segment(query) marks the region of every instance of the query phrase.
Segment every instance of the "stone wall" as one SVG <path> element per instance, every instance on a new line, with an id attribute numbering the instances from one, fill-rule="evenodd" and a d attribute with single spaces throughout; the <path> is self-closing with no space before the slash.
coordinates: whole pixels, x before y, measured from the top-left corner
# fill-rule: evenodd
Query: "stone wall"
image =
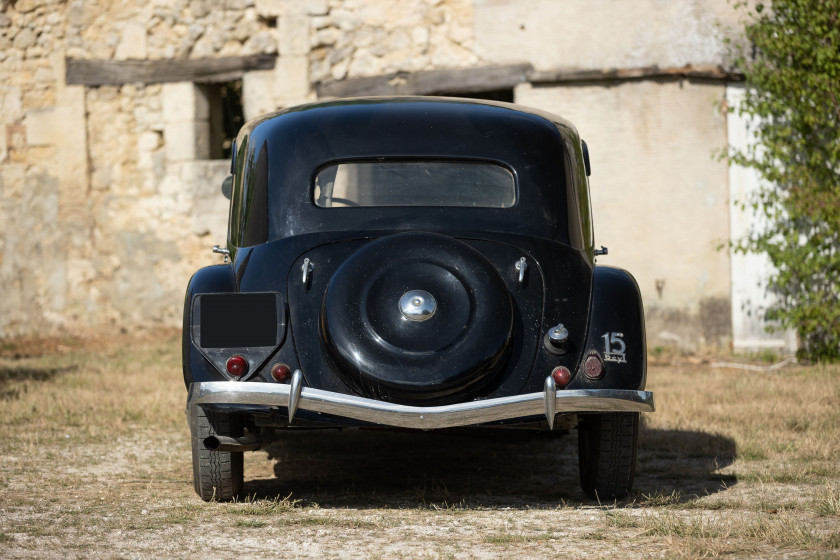
<path id="1" fill-rule="evenodd" d="M 226 202 L 218 193 L 229 163 L 206 160 L 206 106 L 203 110 L 199 90 L 192 84 L 132 84 L 96 87 L 66 86 L 64 61 L 68 58 L 105 60 L 195 58 L 278 52 L 278 32 L 274 19 L 260 16 L 253 0 L 149 2 L 19 0 L 0 2 L 0 210 L 0 286 L 0 335 L 163 324 L 177 326 L 185 283 L 194 269 L 220 260 L 209 252 L 213 244 L 225 242 Z"/>
<path id="2" fill-rule="evenodd" d="M 67 85 L 67 60 L 114 61 L 207 60 L 260 54 L 275 57 L 274 68 L 245 71 L 239 77 L 245 118 L 315 99 L 318 84 L 374 77 L 449 69 L 463 69 L 510 63 L 530 65 L 544 76 L 563 69 L 597 70 L 647 65 L 721 64 L 724 60 L 722 37 L 734 20 L 727 0 L 672 3 L 649 0 L 643 3 L 521 0 L 0 0 L 0 307 L 0 336 L 148 325 L 179 325 L 185 283 L 193 270 L 222 260 L 209 250 L 226 239 L 227 202 L 218 192 L 229 162 L 211 159 L 208 139 L 213 112 L 205 84 L 146 79 L 109 85 Z M 703 300 L 727 298 L 727 257 L 713 250 L 714 243 L 726 237 L 726 170 L 709 155 L 725 141 L 725 122 L 719 107 L 722 86 L 674 80 L 562 85 L 544 77 L 516 88 L 516 100 L 563 114 L 578 124 L 593 149 L 593 191 L 599 240 L 611 248 L 609 263 L 627 266 L 639 277 L 648 307 L 699 317 Z M 674 239 L 667 221 L 687 209 L 698 217 Z"/>
<path id="3" fill-rule="evenodd" d="M 402 72 L 414 72 L 444 68 L 454 68 L 479 64 L 484 61 L 475 53 L 472 2 L 468 0 L 445 1 L 439 0 L 416 1 L 388 0 L 373 2 L 365 0 L 330 0 L 328 13 L 313 19 L 312 24 L 310 77 L 312 81 L 337 80 Z"/>

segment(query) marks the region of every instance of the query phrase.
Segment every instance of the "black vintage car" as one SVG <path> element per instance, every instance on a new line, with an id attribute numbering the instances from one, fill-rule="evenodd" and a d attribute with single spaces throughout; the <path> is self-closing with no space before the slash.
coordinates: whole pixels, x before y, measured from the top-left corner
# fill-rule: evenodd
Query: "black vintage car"
<path id="1" fill-rule="evenodd" d="M 321 102 L 287 109 L 246 123 L 235 142 L 230 178 L 224 182 L 231 200 L 227 247 L 228 262 L 198 270 L 188 285 L 184 313 L 183 368 L 192 445 L 195 489 L 204 500 L 235 498 L 243 487 L 243 452 L 260 448 L 281 429 L 299 427 L 372 427 L 425 430 L 481 426 L 578 430 L 581 487 L 590 497 L 609 500 L 627 495 L 633 482 L 640 412 L 654 411 L 653 394 L 645 391 L 646 365 L 644 318 L 638 286 L 628 271 L 595 265 L 595 256 L 607 252 L 594 246 L 588 187 L 589 161 L 586 146 L 571 123 L 550 114 L 510 104 L 446 98 L 372 98 Z"/>

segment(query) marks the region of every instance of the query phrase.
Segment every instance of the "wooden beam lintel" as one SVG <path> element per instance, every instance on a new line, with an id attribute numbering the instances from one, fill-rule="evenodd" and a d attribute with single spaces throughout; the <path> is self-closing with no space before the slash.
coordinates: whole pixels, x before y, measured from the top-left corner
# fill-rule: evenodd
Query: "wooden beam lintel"
<path id="1" fill-rule="evenodd" d="M 71 85 L 100 86 L 107 85 L 120 85 L 128 83 L 143 83 L 147 84 L 184 81 L 201 82 L 218 82 L 241 78 L 244 73 L 256 70 L 269 70 L 274 68 L 277 56 L 273 55 L 254 55 L 250 56 L 181 60 L 128 60 L 124 61 L 79 59 L 66 59 L 66 84 Z"/>
<path id="2" fill-rule="evenodd" d="M 319 83 L 315 85 L 319 98 L 332 97 L 381 96 L 394 95 L 426 95 L 440 93 L 455 94 L 511 88 L 519 83 L 528 82 L 541 85 L 592 82 L 615 82 L 637 80 L 671 78 L 705 79 L 727 81 L 743 81 L 743 75 L 715 65 L 672 67 L 662 68 L 655 66 L 615 69 L 580 70 L 576 69 L 560 69 L 548 71 L 537 71 L 529 64 L 510 65 L 438 70 L 413 73 L 396 73 L 384 76 L 365 77 Z"/>
<path id="3" fill-rule="evenodd" d="M 728 70 L 719 65 L 702 65 L 698 66 L 688 65 L 680 67 L 671 67 L 661 68 L 655 65 L 646 67 L 601 69 L 596 70 L 556 69 L 558 70 L 533 72 L 529 74 L 529 82 L 542 84 L 611 81 L 621 81 L 668 78 L 684 78 L 707 79 L 729 81 L 744 81 L 743 74 Z"/>
<path id="4" fill-rule="evenodd" d="M 517 84 L 527 81 L 528 74 L 533 70 L 531 64 L 516 64 L 512 65 L 437 70 L 411 73 L 402 72 L 383 76 L 367 77 L 320 83 L 315 86 L 319 98 L 330 97 L 382 96 L 395 95 L 428 95 L 445 93 L 450 94 L 465 93 L 477 91 L 488 91 L 511 88 Z"/>

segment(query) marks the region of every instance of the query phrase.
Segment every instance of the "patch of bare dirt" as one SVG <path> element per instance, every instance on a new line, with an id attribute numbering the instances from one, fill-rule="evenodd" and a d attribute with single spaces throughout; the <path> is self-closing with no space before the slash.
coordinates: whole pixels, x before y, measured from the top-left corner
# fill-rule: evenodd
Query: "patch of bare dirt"
<path id="1" fill-rule="evenodd" d="M 51 335 L 47 336 L 31 335 L 0 338 L 0 359 L 21 359 L 52 355 L 65 355 L 73 352 L 110 349 L 139 344 L 149 344 L 158 343 L 176 338 L 180 334 L 180 329 L 150 328 L 138 328 L 129 329 L 116 329 L 112 332 L 106 332 L 102 330 L 93 330 L 81 333 L 74 333 L 61 336 Z"/>

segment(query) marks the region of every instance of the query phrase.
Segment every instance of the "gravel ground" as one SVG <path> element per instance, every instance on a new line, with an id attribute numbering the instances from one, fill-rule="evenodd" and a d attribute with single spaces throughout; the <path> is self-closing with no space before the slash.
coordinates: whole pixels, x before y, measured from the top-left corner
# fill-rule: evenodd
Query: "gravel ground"
<path id="1" fill-rule="evenodd" d="M 699 407 L 722 422 L 706 429 L 684 419 L 683 395 L 696 395 L 708 370 L 702 365 L 658 366 L 650 374 L 660 410 L 646 418 L 641 434 L 637 477 L 633 495 L 625 502 L 600 504 L 587 499 L 578 487 L 576 432 L 537 437 L 517 432 L 417 433 L 364 430 L 287 432 L 267 450 L 246 454 L 245 496 L 237 503 L 203 503 L 193 492 L 188 430 L 182 414 L 184 394 L 178 378 L 176 345 L 152 401 L 159 404 L 161 422 L 128 409 L 112 436 L 107 429 L 106 402 L 71 401 L 48 409 L 47 384 L 62 384 L 60 394 L 81 383 L 72 366 L 54 366 L 57 372 L 21 389 L 12 375 L 6 375 L 0 407 L 16 406 L 14 414 L 2 412 L 0 448 L 0 558 L 254 558 L 673 558 L 736 557 L 840 558 L 840 423 L 836 412 L 840 401 L 836 372 L 812 380 L 828 400 L 813 419 L 781 422 L 782 428 L 803 437 L 819 423 L 833 430 L 821 436 L 826 452 L 776 450 L 788 437 L 767 431 L 767 452 L 760 445 L 762 431 L 742 431 L 736 414 L 744 399 L 722 402 L 714 398 Z M 131 353 L 97 374 L 104 384 L 115 371 L 131 370 Z M 0 372 L 22 372 L 20 358 L 0 358 Z"/>

